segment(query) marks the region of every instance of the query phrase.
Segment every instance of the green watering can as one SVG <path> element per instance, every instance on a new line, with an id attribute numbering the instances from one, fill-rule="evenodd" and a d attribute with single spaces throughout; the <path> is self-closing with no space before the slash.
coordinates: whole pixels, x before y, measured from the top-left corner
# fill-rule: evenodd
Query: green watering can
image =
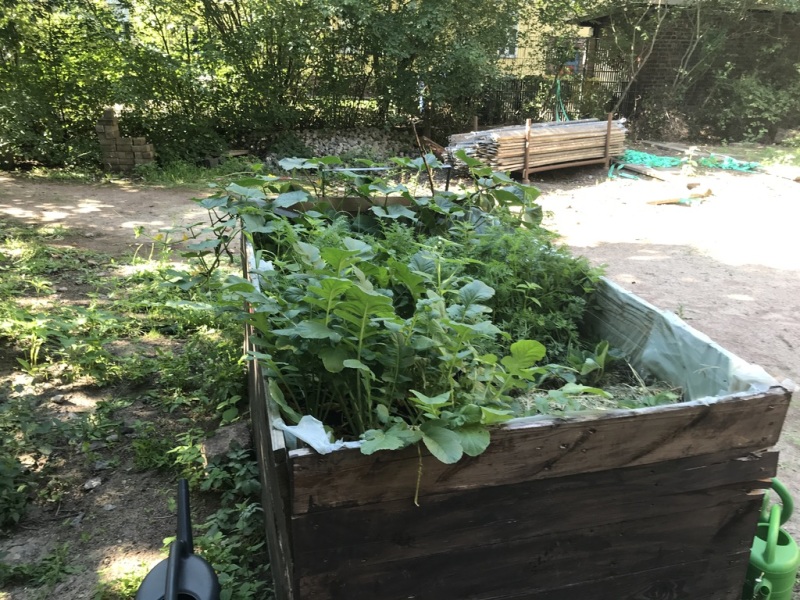
<path id="1" fill-rule="evenodd" d="M 772 478 L 772 487 L 780 498 L 782 504 L 770 505 L 769 491 L 765 495 L 755 537 L 751 550 L 750 560 L 743 592 L 742 600 L 791 600 L 793 588 L 800 563 L 800 550 L 790 535 L 781 527 L 789 518 L 793 511 L 793 501 L 787 489 L 777 478 Z"/>

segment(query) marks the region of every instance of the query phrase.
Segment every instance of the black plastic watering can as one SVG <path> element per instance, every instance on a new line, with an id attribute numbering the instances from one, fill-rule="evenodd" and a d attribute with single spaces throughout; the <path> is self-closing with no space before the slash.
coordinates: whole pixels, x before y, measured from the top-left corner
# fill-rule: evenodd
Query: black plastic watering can
<path id="1" fill-rule="evenodd" d="M 171 544 L 169 557 L 156 565 L 147 575 L 137 591 L 135 600 L 220 600 L 220 585 L 216 574 L 208 562 L 193 553 L 193 543 L 188 490 L 188 482 L 181 478 L 178 489 L 177 516 L 178 520 L 176 540 Z"/>

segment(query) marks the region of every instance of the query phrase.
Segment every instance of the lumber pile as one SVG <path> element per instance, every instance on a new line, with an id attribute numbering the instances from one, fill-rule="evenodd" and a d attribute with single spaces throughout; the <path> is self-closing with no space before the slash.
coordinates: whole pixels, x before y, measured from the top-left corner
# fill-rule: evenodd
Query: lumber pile
<path id="1" fill-rule="evenodd" d="M 594 160 L 601 162 L 606 158 L 606 139 L 609 123 L 595 119 L 586 119 L 564 122 L 531 123 L 529 132 L 525 126 L 504 127 L 450 136 L 447 151 L 452 157 L 457 150 L 464 150 L 467 155 L 480 160 L 495 170 L 504 171 L 521 171 L 525 169 L 526 136 L 528 140 L 528 169 L 537 170 L 552 165 Z M 624 120 L 611 121 L 608 157 L 624 154 L 625 135 Z"/>

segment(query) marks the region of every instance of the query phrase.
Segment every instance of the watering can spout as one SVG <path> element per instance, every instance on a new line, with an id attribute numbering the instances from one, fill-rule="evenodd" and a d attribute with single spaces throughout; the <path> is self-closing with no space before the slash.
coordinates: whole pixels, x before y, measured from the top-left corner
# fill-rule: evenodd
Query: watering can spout
<path id="1" fill-rule="evenodd" d="M 184 478 L 179 481 L 178 498 L 178 517 L 177 536 L 170 549 L 169 557 L 155 566 L 144 579 L 136 595 L 135 600 L 182 600 L 187 597 L 196 600 L 220 600 L 220 585 L 216 574 L 210 564 L 194 553 L 190 514 L 188 483 Z"/>

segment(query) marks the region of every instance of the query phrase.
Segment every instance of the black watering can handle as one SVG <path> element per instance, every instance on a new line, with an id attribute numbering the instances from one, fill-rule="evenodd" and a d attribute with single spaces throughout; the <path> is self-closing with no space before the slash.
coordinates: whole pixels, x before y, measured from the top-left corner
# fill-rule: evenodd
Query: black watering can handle
<path id="1" fill-rule="evenodd" d="M 217 576 L 210 565 L 202 558 L 193 553 L 193 545 L 188 488 L 188 482 L 182 478 L 179 482 L 177 510 L 178 515 L 177 537 L 171 546 L 169 557 L 156 565 L 144 579 L 136 595 L 136 600 L 220 600 L 220 588 Z"/>

